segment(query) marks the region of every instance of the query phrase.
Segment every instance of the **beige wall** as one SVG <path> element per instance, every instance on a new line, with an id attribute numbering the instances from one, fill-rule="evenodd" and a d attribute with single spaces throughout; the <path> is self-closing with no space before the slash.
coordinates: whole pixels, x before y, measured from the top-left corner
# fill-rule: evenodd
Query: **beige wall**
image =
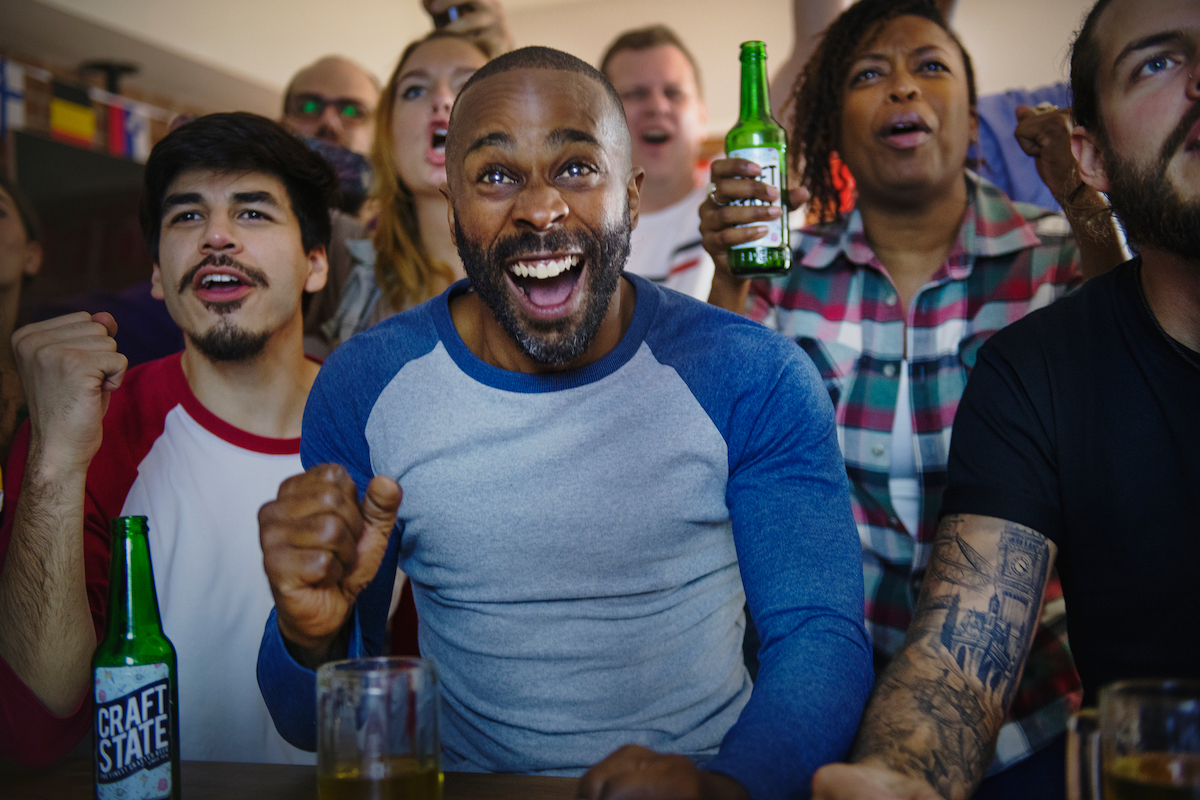
<path id="1" fill-rule="evenodd" d="M 1016 87 L 1035 87 L 1069 79 L 1069 46 L 1072 35 L 1095 0 L 960 0 L 952 22 L 970 53 L 975 64 L 980 93 L 993 93 Z"/>
<path id="2" fill-rule="evenodd" d="M 769 63 L 778 65 L 789 55 L 793 38 L 791 10 L 793 0 L 586 0 L 562 6 L 549 5 L 518 10 L 510 14 L 514 34 L 521 43 L 556 46 L 596 64 L 606 46 L 624 29 L 662 22 L 674 28 L 692 49 L 701 66 L 710 113 L 710 134 L 721 135 L 736 121 L 738 98 L 738 43 L 752 38 L 767 42 Z M 1035 87 L 1065 79 L 1067 73 L 1065 61 L 1070 35 L 1094 0 L 960 0 L 953 22 L 975 62 L 980 93 L 991 93 L 1015 87 Z"/>
<path id="3" fill-rule="evenodd" d="M 291 76 L 301 67 L 330 52 L 350 55 L 384 80 L 405 44 L 432 28 L 418 0 L 38 0 L 43 3 L 147 41 L 197 61 L 281 92 Z"/>
<path id="4" fill-rule="evenodd" d="M 385 79 L 403 45 L 430 28 L 417 0 L 38 0 L 44 4 L 96 22 L 279 93 L 295 70 L 327 52 L 349 54 Z M 505 0 L 517 43 L 556 46 L 595 63 L 608 43 L 623 30 L 656 22 L 669 23 L 691 45 L 701 65 L 710 112 L 710 132 L 721 135 L 735 121 L 738 98 L 738 43 L 751 38 L 767 41 L 770 63 L 778 65 L 789 53 L 792 39 L 791 0 Z M 1063 79 L 1068 38 L 1093 0 L 960 0 L 954 22 L 975 60 L 981 93 L 1022 86 L 1037 86 Z"/>

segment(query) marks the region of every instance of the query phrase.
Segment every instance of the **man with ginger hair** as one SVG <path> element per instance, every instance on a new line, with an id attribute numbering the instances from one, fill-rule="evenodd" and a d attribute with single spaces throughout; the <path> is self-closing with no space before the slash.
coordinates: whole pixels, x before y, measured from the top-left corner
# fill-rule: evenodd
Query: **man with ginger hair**
<path id="1" fill-rule="evenodd" d="M 634 164 L 645 171 L 638 227 L 632 233 L 628 271 L 701 300 L 707 300 L 715 266 L 702 245 L 698 228 L 698 208 L 704 199 L 703 182 L 698 179 L 698 164 L 707 124 L 707 109 L 701 94 L 699 71 L 693 56 L 674 32 L 662 24 L 623 33 L 608 48 L 599 67 L 621 97 L 632 142 Z"/>

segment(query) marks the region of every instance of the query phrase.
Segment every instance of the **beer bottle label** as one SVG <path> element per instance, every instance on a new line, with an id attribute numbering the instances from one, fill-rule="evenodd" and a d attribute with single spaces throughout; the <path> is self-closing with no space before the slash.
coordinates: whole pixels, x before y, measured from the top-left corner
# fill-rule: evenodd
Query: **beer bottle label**
<path id="1" fill-rule="evenodd" d="M 780 189 L 780 199 L 769 204 L 757 199 L 731 200 L 731 205 L 750 205 L 757 206 L 768 205 L 781 206 L 783 191 L 780 164 L 780 151 L 773 147 L 764 147 L 740 148 L 729 152 L 728 157 L 748 160 L 757 163 L 761 170 L 760 181 Z M 765 225 L 769 229 L 766 235 L 754 241 L 731 246 L 731 249 L 743 249 L 761 247 L 783 247 L 783 216 L 779 219 L 765 222 L 749 223 L 754 226 Z"/>
<path id="2" fill-rule="evenodd" d="M 146 800 L 169 797 L 171 793 L 171 736 L 169 669 L 166 663 L 126 667 L 98 667 L 94 670 L 95 686 L 95 786 L 97 799 Z"/>

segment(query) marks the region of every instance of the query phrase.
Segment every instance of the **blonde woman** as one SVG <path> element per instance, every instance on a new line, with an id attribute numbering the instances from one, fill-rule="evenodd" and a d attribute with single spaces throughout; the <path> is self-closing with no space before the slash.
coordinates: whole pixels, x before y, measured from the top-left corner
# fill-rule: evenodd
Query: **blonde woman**
<path id="1" fill-rule="evenodd" d="M 372 158 L 376 176 L 374 198 L 381 208 L 372 239 L 347 242 L 355 265 L 347 280 L 340 308 L 324 329 L 329 338 L 339 342 L 397 312 L 410 308 L 442 292 L 453 282 L 465 276 L 447 224 L 447 204 L 438 187 L 445 181 L 445 136 L 453 103 L 464 82 L 490 58 L 481 44 L 461 36 L 436 31 L 406 47 L 382 95 L 377 112 Z"/>

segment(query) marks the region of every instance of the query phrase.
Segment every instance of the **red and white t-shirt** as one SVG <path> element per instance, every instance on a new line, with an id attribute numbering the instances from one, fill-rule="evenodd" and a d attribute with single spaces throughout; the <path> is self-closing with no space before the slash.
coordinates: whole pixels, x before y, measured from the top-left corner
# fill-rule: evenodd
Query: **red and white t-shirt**
<path id="1" fill-rule="evenodd" d="M 302 471 L 298 439 L 281 440 L 258 437 L 227 424 L 203 407 L 189 388 L 179 354 L 130 369 L 105 415 L 103 442 L 88 471 L 83 545 L 88 596 L 98 637 L 102 632 L 107 601 L 109 520 L 115 516 L 147 515 L 150 549 L 163 628 L 177 650 L 182 759 L 280 763 L 315 763 L 314 755 L 291 747 L 277 733 L 259 691 L 255 670 L 259 645 L 273 601 L 263 568 L 257 521 L 259 506 L 276 496 L 282 480 Z M 0 659 L 0 754 L 33 763 L 46 763 L 69 751 L 92 724 L 90 695 L 70 718 L 58 718 L 51 714 Z M 29 443 L 28 424 L 19 433 L 4 475 L 8 510 L 0 530 L 0 565 L 7 550 Z"/>

